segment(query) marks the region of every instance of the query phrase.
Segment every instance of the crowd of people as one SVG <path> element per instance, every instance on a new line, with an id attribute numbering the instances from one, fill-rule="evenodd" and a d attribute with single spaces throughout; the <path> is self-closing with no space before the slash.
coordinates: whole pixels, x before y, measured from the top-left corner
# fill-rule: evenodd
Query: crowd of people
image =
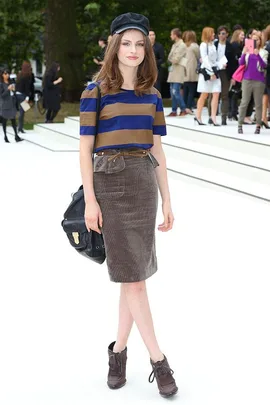
<path id="1" fill-rule="evenodd" d="M 16 80 L 11 79 L 9 69 L 2 69 L 0 72 L 0 120 L 2 124 L 5 142 L 10 143 L 9 139 L 7 135 L 7 123 L 10 119 L 13 129 L 16 142 L 20 142 L 23 140 L 19 135 L 19 133 L 24 134 L 24 118 L 25 112 L 24 103 L 28 103 L 34 100 L 34 87 L 35 79 L 30 62 L 24 61 Z M 53 62 L 50 68 L 49 68 L 44 76 L 43 85 L 43 103 L 46 110 L 46 123 L 52 123 L 57 114 L 60 109 L 60 90 L 59 86 L 62 81 L 62 77 L 58 77 L 60 66 L 58 62 Z M 18 123 L 18 127 L 17 125 L 16 118 L 17 112 L 19 114 Z"/>
<path id="2" fill-rule="evenodd" d="M 187 31 L 182 34 L 178 28 L 171 30 L 171 38 L 174 43 L 168 57 L 170 64 L 168 78 L 172 101 L 172 110 L 169 117 L 177 117 L 179 107 L 180 111 L 179 117 L 194 113 L 192 108 L 196 107 L 196 114 L 193 120 L 200 125 L 207 125 L 202 120 L 202 111 L 208 98 L 208 109 L 209 117 L 208 124 L 218 126 L 217 117 L 219 101 L 221 102 L 221 125 L 227 125 L 227 119 L 238 121 L 238 133 L 243 135 L 243 124 L 249 125 L 256 124 L 255 134 L 259 134 L 262 126 L 269 129 L 267 113 L 269 105 L 270 93 L 270 25 L 263 31 L 251 28 L 246 33 L 240 25 L 236 25 L 230 37 L 227 26 L 220 26 L 217 31 L 217 37 L 213 28 L 205 27 L 202 32 L 200 47 L 197 43 L 195 31 Z M 199 97 L 196 106 L 195 97 L 199 92 Z M 255 117 L 251 117 L 255 107 Z"/>
<path id="3" fill-rule="evenodd" d="M 168 58 L 169 65 L 167 82 L 169 83 L 172 102 L 172 110 L 168 116 L 173 117 L 179 116 L 183 117 L 189 114 L 193 114 L 196 108 L 195 122 L 200 125 L 207 125 L 202 120 L 202 109 L 207 104 L 209 117 L 208 125 L 220 126 L 217 122 L 217 116 L 220 104 L 221 125 L 227 125 L 227 119 L 238 121 L 238 133 L 243 134 L 243 125 L 249 125 L 256 124 L 255 134 L 259 134 L 262 126 L 270 130 L 267 113 L 269 109 L 270 85 L 270 25 L 263 31 L 252 28 L 245 32 L 241 25 L 235 25 L 230 36 L 227 26 L 219 26 L 216 35 L 213 28 L 205 27 L 202 32 L 200 47 L 197 42 L 196 33 L 190 30 L 183 33 L 177 28 L 172 29 L 170 37 L 173 42 Z M 154 30 L 149 30 L 149 36 L 156 59 L 158 76 L 155 86 L 161 92 L 161 70 L 166 60 L 163 46 L 157 42 Z M 103 36 L 99 41 L 101 52 L 100 56 L 93 61 L 99 65 L 102 65 L 108 41 Z M 240 80 L 233 77 L 241 65 L 242 76 Z M 247 47 L 246 39 L 252 40 L 254 44 L 253 49 Z M 255 116 L 252 115 L 255 108 Z"/>

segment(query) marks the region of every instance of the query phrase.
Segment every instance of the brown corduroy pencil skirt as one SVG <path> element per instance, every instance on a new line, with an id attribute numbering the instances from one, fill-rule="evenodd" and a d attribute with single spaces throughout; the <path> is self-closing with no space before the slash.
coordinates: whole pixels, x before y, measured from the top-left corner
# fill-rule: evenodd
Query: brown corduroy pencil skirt
<path id="1" fill-rule="evenodd" d="M 103 215 L 103 226 L 102 231 L 104 239 L 109 274 L 111 281 L 123 283 L 137 282 L 147 279 L 157 271 L 157 264 L 155 244 L 155 231 L 158 197 L 158 190 L 154 166 L 149 157 L 120 156 L 116 159 L 111 160 L 108 156 L 96 156 L 94 163 L 94 184 L 95 194 Z"/>

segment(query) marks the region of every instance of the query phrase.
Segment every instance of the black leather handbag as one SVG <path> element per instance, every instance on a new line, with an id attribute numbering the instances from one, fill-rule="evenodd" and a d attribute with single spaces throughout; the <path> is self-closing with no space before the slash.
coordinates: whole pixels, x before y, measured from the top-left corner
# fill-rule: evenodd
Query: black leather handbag
<path id="1" fill-rule="evenodd" d="M 80 186 L 79 190 L 72 195 L 72 200 L 64 214 L 64 218 L 61 224 L 65 232 L 72 247 L 74 247 L 77 252 L 97 263 L 101 264 L 105 261 L 106 257 L 104 242 L 102 234 L 100 234 L 92 230 L 88 231 L 86 227 L 84 215 L 85 211 L 85 204 L 83 186 Z M 100 89 L 97 85 L 98 90 L 97 113 L 96 128 L 98 128 L 100 105 Z"/>

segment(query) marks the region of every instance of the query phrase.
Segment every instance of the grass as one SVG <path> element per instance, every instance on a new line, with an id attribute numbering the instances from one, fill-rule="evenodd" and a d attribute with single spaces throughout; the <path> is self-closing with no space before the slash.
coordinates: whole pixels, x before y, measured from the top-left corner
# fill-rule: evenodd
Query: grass
<path id="1" fill-rule="evenodd" d="M 65 102 L 61 103 L 61 108 L 56 117 L 54 121 L 56 123 L 63 123 L 65 118 L 69 116 L 78 116 L 79 114 L 79 102 L 75 103 L 68 103 Z M 24 128 L 27 130 L 32 130 L 34 125 L 38 123 L 44 123 L 45 121 L 45 115 L 41 115 L 39 111 L 35 108 L 34 104 L 31 109 L 25 113 Z M 169 99 L 163 99 L 164 108 L 165 107 L 170 107 L 171 105 L 171 100 Z"/>

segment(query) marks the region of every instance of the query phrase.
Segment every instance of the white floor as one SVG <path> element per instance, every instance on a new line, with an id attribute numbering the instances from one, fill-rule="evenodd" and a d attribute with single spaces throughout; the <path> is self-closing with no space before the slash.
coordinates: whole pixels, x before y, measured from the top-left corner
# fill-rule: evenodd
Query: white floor
<path id="1" fill-rule="evenodd" d="M 0 211 L 1 215 L 0 254 L 0 405 L 50 405 L 157 404 L 166 401 L 159 396 L 155 384 L 148 384 L 148 377 L 151 371 L 148 356 L 135 327 L 128 346 L 128 384 L 121 390 L 113 392 L 106 387 L 107 361 L 107 346 L 115 338 L 119 287 L 109 282 L 105 265 L 97 266 L 76 254 L 69 245 L 60 226 L 63 213 L 70 200 L 70 193 L 80 185 L 78 153 L 54 153 L 25 142 L 7 145 L 0 138 Z M 157 234 L 159 272 L 149 280 L 149 291 L 158 339 L 169 360 L 179 387 L 179 394 L 171 401 L 184 405 L 269 405 L 270 401 L 270 331 L 269 320 L 270 298 L 269 232 L 270 226 L 269 204 L 216 188 L 209 188 L 170 178 L 171 193 L 176 220 L 174 230 L 168 234 Z"/>

